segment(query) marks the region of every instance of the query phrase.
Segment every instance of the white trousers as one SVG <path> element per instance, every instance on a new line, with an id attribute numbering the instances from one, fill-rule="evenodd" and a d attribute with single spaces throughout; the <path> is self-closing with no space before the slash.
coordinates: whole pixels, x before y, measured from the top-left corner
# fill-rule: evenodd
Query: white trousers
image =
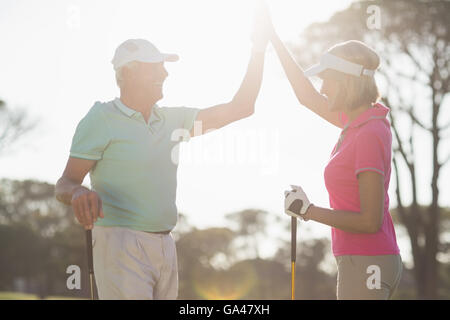
<path id="1" fill-rule="evenodd" d="M 171 234 L 159 234 L 143 232 L 121 227 L 107 227 L 95 226 L 92 231 L 93 245 L 93 255 L 94 271 L 99 299 L 117 300 L 130 299 L 136 300 L 151 299 L 163 299 L 172 300 L 177 298 L 178 292 L 178 281 L 177 258 L 175 243 Z"/>
<path id="2" fill-rule="evenodd" d="M 403 269 L 401 255 L 383 255 L 373 256 L 351 255 L 345 255 L 341 256 L 337 256 L 336 259 L 338 269 L 337 282 L 337 300 L 386 300 L 391 299 L 397 288 L 400 282 Z M 374 284 L 378 281 L 378 286 Z"/>

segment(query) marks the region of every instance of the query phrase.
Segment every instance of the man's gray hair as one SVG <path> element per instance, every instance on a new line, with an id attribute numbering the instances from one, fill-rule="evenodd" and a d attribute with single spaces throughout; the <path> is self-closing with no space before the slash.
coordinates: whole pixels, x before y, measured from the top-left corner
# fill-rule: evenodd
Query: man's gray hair
<path id="1" fill-rule="evenodd" d="M 127 68 L 131 69 L 135 68 L 138 64 L 138 62 L 136 61 L 130 61 L 116 70 L 115 75 L 116 79 L 116 83 L 120 89 L 123 82 L 123 73 L 122 75 L 123 68 Z"/>

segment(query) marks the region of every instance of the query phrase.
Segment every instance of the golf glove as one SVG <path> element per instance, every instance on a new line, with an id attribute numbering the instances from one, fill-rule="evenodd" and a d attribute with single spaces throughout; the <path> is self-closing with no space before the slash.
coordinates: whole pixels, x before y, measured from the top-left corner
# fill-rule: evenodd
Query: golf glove
<path id="1" fill-rule="evenodd" d="M 303 216 L 311 205 L 305 193 L 301 187 L 293 185 L 291 185 L 293 190 L 289 191 L 285 191 L 285 213 L 289 215 L 294 217 L 303 219 Z"/>

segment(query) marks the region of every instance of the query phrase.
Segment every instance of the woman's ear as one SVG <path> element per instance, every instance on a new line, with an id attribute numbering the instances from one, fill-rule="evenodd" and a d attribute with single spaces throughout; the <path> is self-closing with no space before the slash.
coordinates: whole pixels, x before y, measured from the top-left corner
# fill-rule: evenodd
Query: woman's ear
<path id="1" fill-rule="evenodd" d="M 329 105 L 330 111 L 335 111 L 338 106 L 339 108 L 338 102 L 338 98 L 340 91 L 340 87 L 338 83 L 336 82 L 331 86 L 333 86 L 332 90 L 329 91 L 328 96 Z M 330 85 L 330 83 L 327 84 Z"/>

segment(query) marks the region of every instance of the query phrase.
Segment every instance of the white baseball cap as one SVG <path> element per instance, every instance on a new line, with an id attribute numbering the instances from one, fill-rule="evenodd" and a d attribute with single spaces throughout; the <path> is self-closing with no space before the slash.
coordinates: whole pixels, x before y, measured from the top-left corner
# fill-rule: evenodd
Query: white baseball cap
<path id="1" fill-rule="evenodd" d="M 320 76 L 320 73 L 329 69 L 335 70 L 344 73 L 359 77 L 364 76 L 374 76 L 376 70 L 365 69 L 362 65 L 351 62 L 336 56 L 328 52 L 320 58 L 320 63 L 313 66 L 304 71 L 304 75 L 307 77 L 315 76 L 316 75 Z"/>
<path id="2" fill-rule="evenodd" d="M 171 62 L 175 62 L 179 59 L 178 55 L 174 54 L 161 53 L 152 43 L 147 40 L 143 39 L 128 39 L 118 46 L 116 50 L 113 58 L 111 62 L 115 70 L 132 61 L 137 61 L 151 63 L 157 63 L 165 61 Z"/>

